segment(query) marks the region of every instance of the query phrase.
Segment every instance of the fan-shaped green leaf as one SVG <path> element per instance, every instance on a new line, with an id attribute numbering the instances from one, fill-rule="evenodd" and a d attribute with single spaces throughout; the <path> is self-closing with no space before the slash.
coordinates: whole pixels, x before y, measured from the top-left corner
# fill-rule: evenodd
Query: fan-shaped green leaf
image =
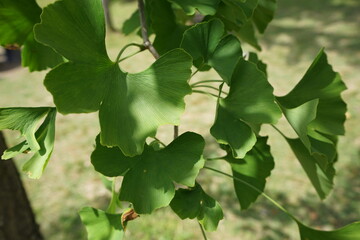
<path id="1" fill-rule="evenodd" d="M 230 85 L 230 80 L 238 59 L 242 57 L 242 52 L 240 44 L 236 37 L 229 35 L 225 36 L 225 29 L 223 23 L 219 20 L 215 19 L 208 22 L 198 24 L 185 31 L 182 41 L 181 47 L 189 53 L 193 57 L 195 66 L 201 70 L 207 70 L 209 66 L 213 67 L 226 82 Z"/>
<path id="2" fill-rule="evenodd" d="M 55 133 L 56 108 L 9 108 L 7 109 L 0 109 L 0 130 L 5 128 L 9 129 L 18 130 L 25 136 L 25 141 L 24 141 L 13 147 L 6 150 L 1 158 L 5 159 L 9 159 L 23 152 L 31 151 L 34 155 L 23 165 L 23 171 L 27 173 L 32 178 L 40 178 L 50 158 L 54 147 Z M 47 113 L 47 115 L 44 121 L 37 131 L 36 128 L 39 122 Z"/>
<path id="3" fill-rule="evenodd" d="M 20 131 L 25 138 L 29 146 L 32 151 L 37 151 L 41 148 L 36 140 L 35 133 L 37 127 L 41 119 L 49 112 L 49 108 L 0 108 L 0 130 L 7 129 L 16 130 Z"/>
<path id="4" fill-rule="evenodd" d="M 221 0 L 169 0 L 169 1 L 174 3 L 181 7 L 188 15 L 194 15 L 197 9 L 201 14 L 206 15 L 214 15 L 216 12 L 217 7 L 220 1 Z"/>
<path id="5" fill-rule="evenodd" d="M 299 227 L 301 238 L 301 240 L 351 240 L 360 239 L 360 222 L 356 222 L 343 227 L 336 230 L 330 231 L 322 231 L 310 228 L 306 226 L 299 222 L 297 222 Z"/>
<path id="6" fill-rule="evenodd" d="M 171 202 L 170 205 L 174 212 L 182 219 L 190 218 L 191 219 L 197 218 L 207 231 L 216 231 L 219 221 L 223 219 L 223 213 L 221 208 L 218 202 L 204 192 L 200 185 L 196 183 L 195 187 L 190 189 L 181 189 L 177 190 L 174 198 Z"/>
<path id="7" fill-rule="evenodd" d="M 251 151 L 249 151 L 243 159 L 234 159 L 230 153 L 225 159 L 231 164 L 232 171 L 234 177 L 242 180 L 254 186 L 258 189 L 262 191 L 265 189 L 266 178 L 270 176 L 271 171 L 274 167 L 274 161 L 270 151 L 270 147 L 266 144 L 267 140 L 267 137 L 259 137 L 255 145 Z M 258 191 L 256 191 L 240 181 L 234 180 L 234 185 L 236 194 L 240 203 L 241 209 L 247 209 L 257 199 L 260 194 Z"/>
<path id="8" fill-rule="evenodd" d="M 311 156 L 309 152 L 302 142 L 298 139 L 292 139 L 286 138 L 287 141 L 298 159 L 311 182 L 320 197 L 320 198 L 324 199 L 329 193 L 333 187 L 333 180 L 335 175 L 335 171 L 332 163 L 325 166 L 323 166 L 312 156 Z"/>
<path id="9" fill-rule="evenodd" d="M 0 3 L 0 45 L 20 46 L 24 45 L 24 48 L 22 52 L 22 65 L 28 67 L 30 71 L 37 71 L 46 69 L 48 67 L 53 67 L 64 61 L 61 57 L 50 48 L 40 44 L 34 40 L 33 31 L 33 26 L 40 21 L 41 8 L 37 4 L 35 0 L 19 0 L 15 1 L 9 0 L 2 0 Z"/>
<path id="10" fill-rule="evenodd" d="M 170 2 L 163 0 L 149 0 L 150 8 L 151 9 L 150 13 L 151 25 L 152 29 L 156 35 L 155 39 L 153 44 L 156 49 L 160 55 L 162 55 L 171 50 L 179 47 L 181 42 L 182 37 L 184 32 L 188 27 L 177 23 L 175 14 L 171 6 Z"/>
<path id="11" fill-rule="evenodd" d="M 252 149 L 256 142 L 256 135 L 248 125 L 244 122 L 238 119 L 221 106 L 218 106 L 216 118 L 215 122 L 210 131 L 220 144 L 226 144 L 231 146 L 232 153 L 235 158 L 244 158 L 247 152 Z"/>
<path id="12" fill-rule="evenodd" d="M 273 94 L 273 89 L 267 80 L 265 74 L 258 69 L 256 65 L 243 59 L 239 59 L 232 76 L 230 90 L 228 96 L 224 99 L 220 99 L 220 105 L 229 112 L 233 114 L 237 118 L 249 123 L 275 123 L 281 117 L 281 111 L 275 102 L 275 98 Z"/>
<path id="13" fill-rule="evenodd" d="M 277 0 L 259 0 L 256 8 L 253 15 L 253 21 L 260 33 L 264 33 L 268 25 L 272 20 L 274 17 L 277 6 Z"/>
<path id="14" fill-rule="evenodd" d="M 187 82 L 191 73 L 191 57 L 182 50 L 174 50 L 164 55 L 145 71 L 135 74 L 128 74 L 121 71 L 117 63 L 113 63 L 108 57 L 105 48 L 105 20 L 100 0 L 90 1 L 82 0 L 76 1 L 64 0 L 48 6 L 44 10 L 41 23 L 34 28 L 38 40 L 53 47 L 71 61 L 61 65 L 52 70 L 46 77 L 44 84 L 52 94 L 56 105 L 60 113 L 76 113 L 100 111 L 99 115 L 101 128 L 101 143 L 108 146 L 118 146 L 127 156 L 133 156 L 142 153 L 146 137 L 155 135 L 158 126 L 166 124 L 178 124 L 180 116 L 184 110 L 185 106 L 183 98 L 192 91 Z M 59 26 L 55 30 L 54 25 Z"/>
<path id="15" fill-rule="evenodd" d="M 337 136 L 344 134 L 344 123 L 345 119 L 346 105 L 341 98 L 341 94 L 346 88 L 338 73 L 334 72 L 328 61 L 325 53 L 322 49 L 305 75 L 292 91 L 285 96 L 276 98 L 280 105 L 285 116 L 298 135 L 302 143 L 294 140 L 288 140 L 292 148 L 303 166 L 320 197 L 324 199 L 331 189 L 334 175 L 333 163 L 336 161 L 336 150 Z M 323 185 L 316 184 L 316 179 L 322 179 L 327 178 Z M 315 171 L 315 167 L 322 170 Z M 308 164 L 304 165 L 305 160 Z M 304 151 L 307 150 L 308 154 Z"/>
<path id="16" fill-rule="evenodd" d="M 195 185 L 195 179 L 199 171 L 204 166 L 204 161 L 201 156 L 204 146 L 204 139 L 199 135 L 189 132 L 183 134 L 172 142 L 172 143 L 163 149 L 156 151 L 151 147 L 146 145 L 142 155 L 134 157 L 127 157 L 123 155 L 121 151 L 116 148 L 107 148 L 100 145 L 98 140 L 97 146 L 92 156 L 92 162 L 96 170 L 107 176 L 124 175 L 120 195 L 121 200 L 132 202 L 134 206 L 135 211 L 140 214 L 149 214 L 155 209 L 167 206 L 174 196 L 175 192 L 173 181 L 190 187 Z"/>
<path id="17" fill-rule="evenodd" d="M 121 221 L 121 214 L 110 214 L 100 210 L 94 208 L 86 207 L 79 211 L 79 213 L 82 221 L 86 228 L 88 235 L 88 240 L 119 240 L 123 239 L 124 234 L 124 230 Z"/>

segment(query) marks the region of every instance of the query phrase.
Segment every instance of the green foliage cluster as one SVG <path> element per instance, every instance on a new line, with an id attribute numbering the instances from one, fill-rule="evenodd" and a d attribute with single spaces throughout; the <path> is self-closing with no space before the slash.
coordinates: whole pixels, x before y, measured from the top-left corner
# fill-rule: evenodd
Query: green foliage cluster
<path id="1" fill-rule="evenodd" d="M 169 206 L 182 219 L 196 219 L 206 231 L 215 231 L 223 215 L 220 203 L 207 194 L 196 179 L 202 169 L 216 172 L 233 179 L 235 192 L 242 210 L 249 208 L 261 194 L 287 214 L 298 224 L 301 240 L 347 240 L 360 239 L 360 223 L 355 223 L 334 231 L 320 231 L 307 227 L 285 209 L 263 192 L 268 178 L 275 165 L 266 137 L 259 134 L 262 125 L 267 124 L 275 125 L 281 116 L 285 117 L 298 136 L 294 140 L 278 130 L 284 137 L 295 154 L 320 198 L 324 199 L 333 188 L 335 172 L 337 136 L 344 134 L 346 105 L 340 95 L 346 88 L 339 74 L 334 72 L 322 48 L 300 82 L 286 96 L 275 96 L 273 88 L 267 78 L 266 65 L 258 59 L 256 53 L 243 53 L 242 44 L 247 43 L 260 51 L 257 34 L 263 33 L 272 19 L 276 8 L 276 0 L 146 0 L 144 10 L 140 7 L 124 24 L 122 30 L 124 34 L 139 32 L 146 26 L 148 33 L 154 35 L 154 47 L 161 56 L 147 69 L 138 73 L 128 73 L 119 67 L 119 62 L 129 57 L 120 58 L 128 46 L 137 46 L 142 51 L 149 47 L 133 43 L 126 45 L 115 60 L 111 60 L 107 53 L 105 41 L 106 28 L 102 0 L 60 0 L 41 9 L 34 0 L 0 0 L 0 45 L 22 47 L 22 62 L 31 72 L 51 68 L 44 80 L 44 85 L 53 97 L 56 107 L 18 108 L 0 108 L 0 129 L 19 130 L 25 140 L 5 152 L 2 158 L 7 159 L 24 152 L 30 152 L 34 155 L 25 163 L 23 170 L 33 178 L 39 178 L 46 167 L 54 147 L 56 111 L 63 114 L 99 112 L 100 133 L 96 138 L 96 146 L 90 160 L 96 171 L 109 178 L 123 177 L 120 190 L 115 188 L 115 180 L 111 179 L 113 196 L 107 211 L 86 207 L 79 212 L 88 232 L 88 238 L 92 240 L 123 239 L 129 211 L 124 209 L 122 202 L 129 202 L 132 211 L 138 214 L 151 214 L 157 209 Z M 203 152 L 205 143 L 202 136 L 193 132 L 183 133 L 167 145 L 156 137 L 157 129 L 163 125 L 178 125 L 185 108 L 184 96 L 196 93 L 212 95 L 217 103 L 215 120 L 210 132 L 227 155 L 214 159 L 204 159 Z M 208 71 L 213 68 L 219 75 L 219 80 L 206 79 L 190 84 L 191 77 L 199 71 Z M 212 160 L 220 160 L 231 166 L 232 174 L 226 174 L 205 164 Z M 142 13 L 146 17 L 140 21 Z M 119 209 L 123 209 L 123 213 L 117 213 Z"/>

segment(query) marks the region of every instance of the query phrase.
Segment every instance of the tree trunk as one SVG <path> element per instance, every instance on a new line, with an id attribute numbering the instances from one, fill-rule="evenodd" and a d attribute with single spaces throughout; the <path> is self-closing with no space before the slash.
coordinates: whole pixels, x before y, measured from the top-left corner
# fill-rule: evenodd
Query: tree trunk
<path id="1" fill-rule="evenodd" d="M 114 26 L 112 21 L 109 7 L 110 5 L 110 0 L 103 0 L 103 6 L 105 13 L 105 17 L 108 28 L 113 32 L 117 31 L 116 30 Z"/>
<path id="2" fill-rule="evenodd" d="M 4 161 L 0 159 L 0 240 L 44 240 L 39 230 L 39 226 L 37 224 L 24 188 L 21 181 L 19 174 L 13 161 L 11 160 Z M 0 131 L 0 157 L 6 148 L 6 145 L 2 134 Z"/>

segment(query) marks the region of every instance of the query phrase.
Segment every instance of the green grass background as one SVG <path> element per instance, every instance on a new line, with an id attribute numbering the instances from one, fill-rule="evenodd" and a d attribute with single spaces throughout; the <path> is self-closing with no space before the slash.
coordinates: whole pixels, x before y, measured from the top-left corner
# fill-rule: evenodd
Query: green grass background
<path id="1" fill-rule="evenodd" d="M 279 0 L 279 6 L 276 17 L 261 40 L 263 50 L 259 55 L 268 65 L 269 78 L 278 96 L 289 91 L 301 78 L 321 47 L 325 47 L 331 63 L 336 71 L 340 72 L 349 89 L 342 95 L 348 104 L 346 128 L 347 132 L 346 136 L 340 138 L 335 189 L 325 201 L 320 201 L 296 159 L 282 138 L 269 127 L 263 127 L 262 134 L 269 134 L 276 167 L 268 181 L 266 192 L 306 223 L 315 227 L 328 230 L 360 219 L 360 82 L 360 2 L 356 0 L 321 0 L 313 1 Z M 22 177 L 42 231 L 48 240 L 79 240 L 86 239 L 86 233 L 76 213 L 82 206 L 91 206 L 105 209 L 109 199 L 109 193 L 105 189 L 98 174 L 94 170 L 90 163 L 89 157 L 93 149 L 94 140 L 99 131 L 97 113 L 64 116 L 58 114 L 57 123 L 55 152 L 41 180 L 31 180 L 24 176 Z M 203 171 L 198 179 L 207 192 L 220 202 L 226 217 L 220 224 L 217 232 L 207 234 L 210 239 L 272 240 L 287 239 L 299 239 L 296 226 L 291 220 L 262 197 L 250 210 L 240 212 L 231 181 L 215 174 Z M 150 216 L 143 216 L 129 224 L 125 239 L 158 240 L 179 240 L 202 239 L 200 230 L 196 222 L 191 220 L 180 221 L 167 207 Z M 0 73 L 0 107 L 23 106 L 44 106 L 53 105 L 51 96 L 41 84 L 46 72 L 30 73 L 22 68 Z M 181 132 L 189 130 L 200 133 L 206 137 L 207 145 L 205 153 L 208 156 L 216 155 L 216 144 L 208 132 L 214 117 L 215 102 L 211 97 L 194 94 L 186 98 L 188 106 L 181 123 Z M 110 56 L 114 59 L 122 46 L 131 41 L 140 43 L 141 39 L 134 35 L 126 37 L 118 33 L 108 33 L 107 44 Z M 136 4 L 129 2 L 114 2 L 111 9 L 115 24 L 119 28 L 124 20 L 136 9 Z M 153 60 L 150 54 L 142 53 L 131 59 L 126 61 L 121 65 L 125 70 L 133 72 L 145 69 Z M 161 128 L 158 136 L 166 142 L 170 142 L 172 134 L 170 125 Z M 8 144 L 16 143 L 18 135 L 6 130 Z M 214 76 L 212 72 L 197 74 L 195 80 L 210 78 Z M 291 136 L 292 132 L 282 119 L 278 125 Z M 220 161 L 216 166 L 227 172 L 229 168 Z M 20 167 L 25 158 L 17 158 L 17 163 Z M 50 0 L 39 0 L 40 4 L 45 5 Z"/>

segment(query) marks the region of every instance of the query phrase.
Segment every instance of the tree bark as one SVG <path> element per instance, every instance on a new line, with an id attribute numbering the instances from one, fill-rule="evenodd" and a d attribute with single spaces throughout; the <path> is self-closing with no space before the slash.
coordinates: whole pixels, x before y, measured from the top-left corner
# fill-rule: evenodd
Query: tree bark
<path id="1" fill-rule="evenodd" d="M 103 0 L 103 6 L 105 13 L 105 17 L 108 28 L 113 32 L 117 31 L 116 30 L 114 26 L 112 21 L 109 7 L 110 5 L 110 0 Z"/>
<path id="2" fill-rule="evenodd" d="M 37 224 L 31 207 L 24 188 L 21 181 L 20 177 L 13 160 L 8 160 L 6 161 L 0 160 L 0 240 L 44 240 L 39 230 L 39 226 Z M 0 157 L 7 147 L 2 133 L 0 131 Z"/>

